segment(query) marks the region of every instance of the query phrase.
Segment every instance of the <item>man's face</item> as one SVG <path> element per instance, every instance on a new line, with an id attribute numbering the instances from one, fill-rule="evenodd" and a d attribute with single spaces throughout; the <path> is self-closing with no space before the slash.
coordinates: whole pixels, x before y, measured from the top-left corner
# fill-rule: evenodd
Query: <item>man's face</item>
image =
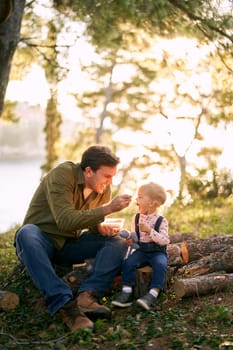
<path id="1" fill-rule="evenodd" d="M 86 187 L 100 194 L 103 193 L 103 192 L 107 185 L 113 184 L 112 183 L 112 179 L 114 178 L 112 177 L 116 175 L 116 166 L 112 167 L 106 166 L 101 166 L 98 170 L 94 172 L 90 167 L 87 167 L 84 172 L 85 180 L 85 187 Z"/>

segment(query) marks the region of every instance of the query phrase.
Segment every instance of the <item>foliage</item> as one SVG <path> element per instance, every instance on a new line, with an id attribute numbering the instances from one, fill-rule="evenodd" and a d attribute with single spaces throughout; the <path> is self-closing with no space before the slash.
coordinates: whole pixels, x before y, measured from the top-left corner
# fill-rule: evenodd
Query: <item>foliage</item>
<path id="1" fill-rule="evenodd" d="M 5 121 L 10 122 L 14 122 L 14 123 L 18 122 L 18 119 L 15 114 L 15 110 L 17 103 L 16 101 L 12 102 L 13 101 L 6 101 L 3 113 L 2 114 L 2 119 Z"/>
<path id="2" fill-rule="evenodd" d="M 94 349 L 102 350 L 110 348 L 122 350 L 146 350 L 150 349 L 171 350 L 175 349 L 179 350 L 202 349 L 215 350 L 224 349 L 229 350 L 233 348 L 232 327 L 232 314 L 233 296 L 231 292 L 217 293 L 207 296 L 191 297 L 180 300 L 175 297 L 171 289 L 161 294 L 159 303 L 155 310 L 143 311 L 135 305 L 124 310 L 114 309 L 111 321 L 99 320 L 95 322 L 95 331 L 81 330 L 70 333 L 62 323 L 59 315 L 49 316 L 42 297 L 24 271 L 16 269 L 17 263 L 13 243 L 14 230 L 0 235 L 0 290 L 7 290 L 18 293 L 20 300 L 20 304 L 14 311 L 1 312 L 0 329 L 0 347 L 3 346 L 5 350 L 15 349 L 22 350 L 32 349 L 37 350 L 75 350 Z M 175 203 L 166 211 L 166 216 L 169 220 L 171 233 L 176 232 L 192 232 L 203 238 L 207 233 L 233 233 L 232 221 L 233 201 L 229 197 L 226 201 L 221 199 L 215 201 L 197 202 L 187 205 Z M 121 212 L 128 222 L 132 213 Z M 108 304 L 114 291 L 105 297 L 104 302 Z M 62 276 L 65 272 L 58 269 L 58 273 Z"/>
<path id="3" fill-rule="evenodd" d="M 88 32 L 92 37 L 93 41 L 100 46 L 108 47 L 119 46 L 122 38 L 120 28 L 122 24 L 131 23 L 137 27 L 140 27 L 151 32 L 155 32 L 166 37 L 177 35 L 190 35 L 208 38 L 208 40 L 224 39 L 222 44 L 228 42 L 232 42 L 231 30 L 232 26 L 232 18 L 230 10 L 223 12 L 219 10 L 217 5 L 215 9 L 214 2 L 201 0 L 195 1 L 164 0 L 156 1 L 151 0 L 145 1 L 126 0 L 116 1 L 107 1 L 101 0 L 81 1 L 77 2 L 73 0 L 54 0 L 54 3 L 58 10 L 70 15 L 77 15 L 87 23 Z"/>
<path id="4" fill-rule="evenodd" d="M 225 169 L 218 171 L 212 173 L 212 178 L 209 178 L 211 171 L 210 169 L 200 169 L 198 172 L 198 176 L 192 177 L 187 178 L 187 187 L 190 195 L 192 199 L 208 199 L 220 197 L 227 198 L 233 194 L 233 179 L 232 174 L 230 170 Z"/>

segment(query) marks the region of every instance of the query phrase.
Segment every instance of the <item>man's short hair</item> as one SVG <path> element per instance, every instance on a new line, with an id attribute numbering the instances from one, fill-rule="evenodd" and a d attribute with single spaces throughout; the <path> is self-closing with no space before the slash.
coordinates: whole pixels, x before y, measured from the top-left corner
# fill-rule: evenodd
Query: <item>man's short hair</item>
<path id="1" fill-rule="evenodd" d="M 118 165 L 120 161 L 119 157 L 116 156 L 108 147 L 99 145 L 94 145 L 85 150 L 82 156 L 80 165 L 83 170 L 88 166 L 94 171 L 98 170 L 101 166 L 105 166 L 114 167 Z"/>

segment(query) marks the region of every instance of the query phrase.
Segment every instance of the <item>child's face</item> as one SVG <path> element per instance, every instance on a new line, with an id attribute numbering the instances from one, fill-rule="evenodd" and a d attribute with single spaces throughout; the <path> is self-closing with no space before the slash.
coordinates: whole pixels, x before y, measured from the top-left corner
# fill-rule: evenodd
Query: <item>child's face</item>
<path id="1" fill-rule="evenodd" d="M 145 193 L 146 192 L 139 188 L 137 195 L 136 202 L 137 205 L 141 214 L 147 214 L 149 209 L 150 209 L 153 203 L 153 202 L 149 196 L 149 195 Z"/>

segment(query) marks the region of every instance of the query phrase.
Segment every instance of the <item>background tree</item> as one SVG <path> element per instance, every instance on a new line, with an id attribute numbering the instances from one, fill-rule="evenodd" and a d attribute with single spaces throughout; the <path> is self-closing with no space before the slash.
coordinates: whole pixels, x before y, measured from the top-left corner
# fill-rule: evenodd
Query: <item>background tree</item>
<path id="1" fill-rule="evenodd" d="M 46 60 L 44 64 L 44 68 L 47 80 L 49 84 L 50 92 L 50 98 L 48 99 L 46 111 L 46 121 L 45 125 L 44 130 L 46 137 L 46 161 L 41 167 L 42 173 L 46 173 L 50 171 L 56 164 L 56 163 L 59 158 L 58 151 L 58 147 L 61 133 L 60 128 L 62 121 L 61 115 L 58 110 L 57 89 L 57 85 L 60 79 L 59 78 L 60 68 L 58 63 L 57 42 L 57 29 L 54 23 L 54 20 L 50 20 L 48 27 L 49 27 L 47 41 L 47 46 L 45 50 Z"/>
<path id="2" fill-rule="evenodd" d="M 229 170 L 225 169 L 218 169 L 217 162 L 218 164 L 218 159 L 222 152 L 219 148 L 215 147 L 204 147 L 199 151 L 199 156 L 205 159 L 206 166 L 202 166 L 196 167 L 195 172 L 192 176 L 190 173 L 187 177 L 187 186 L 192 199 L 192 200 L 199 199 L 213 199 L 219 197 L 227 198 L 232 195 L 233 191 L 233 178 L 232 174 Z"/>

